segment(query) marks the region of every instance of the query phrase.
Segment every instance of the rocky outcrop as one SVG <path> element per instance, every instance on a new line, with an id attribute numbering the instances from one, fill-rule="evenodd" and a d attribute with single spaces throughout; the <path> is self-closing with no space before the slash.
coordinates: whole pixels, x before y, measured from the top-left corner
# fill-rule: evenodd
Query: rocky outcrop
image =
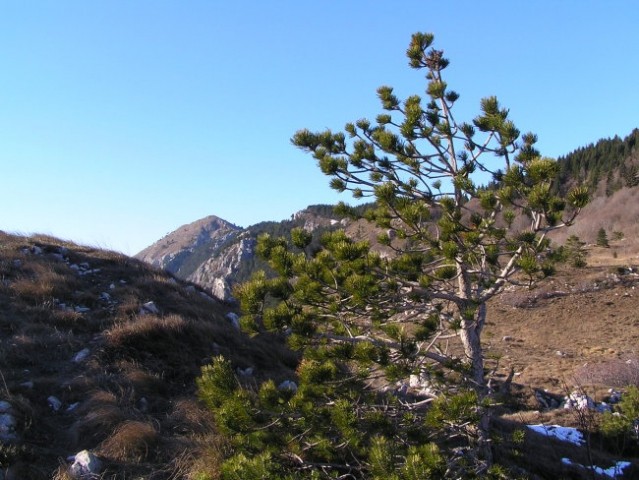
<path id="1" fill-rule="evenodd" d="M 135 257 L 158 268 L 166 270 L 181 278 L 198 284 L 207 290 L 214 296 L 225 301 L 231 300 L 231 287 L 227 279 L 234 271 L 238 262 L 248 254 L 242 250 L 246 248 L 245 242 L 234 243 L 234 240 L 245 230 L 215 216 L 209 216 L 179 228 L 140 252 Z"/>
<path id="2" fill-rule="evenodd" d="M 252 258 L 254 254 L 255 239 L 251 238 L 242 238 L 237 242 L 232 244 L 217 255 L 211 257 L 204 261 L 187 279 L 208 289 L 212 295 L 221 300 L 228 302 L 233 300 L 232 293 L 232 286 L 234 276 L 239 269 L 242 262 Z"/>
<path id="3" fill-rule="evenodd" d="M 338 218 L 333 213 L 333 207 L 328 205 L 315 205 L 293 214 L 290 219 L 279 222 L 263 222 L 243 229 L 215 216 L 210 216 L 179 228 L 139 253 L 135 257 L 158 268 L 165 269 L 182 279 L 190 281 L 202 287 L 215 297 L 226 302 L 233 302 L 232 290 L 233 285 L 246 279 L 254 269 L 266 267 L 254 261 L 254 251 L 257 237 L 262 233 L 267 233 L 277 236 L 286 235 L 292 228 L 300 227 L 313 232 L 349 227 L 352 221 Z"/>
<path id="4" fill-rule="evenodd" d="M 209 216 L 180 227 L 145 249 L 138 253 L 135 257 L 158 268 L 167 270 L 183 278 L 187 277 L 196 269 L 198 265 L 193 266 L 191 259 L 195 256 L 201 256 L 207 252 L 214 250 L 230 240 L 240 233 L 243 229 L 215 216 Z"/>

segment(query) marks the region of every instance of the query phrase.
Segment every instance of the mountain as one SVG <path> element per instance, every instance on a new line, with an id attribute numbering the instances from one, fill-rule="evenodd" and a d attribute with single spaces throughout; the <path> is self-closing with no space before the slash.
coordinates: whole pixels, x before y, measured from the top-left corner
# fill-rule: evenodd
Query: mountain
<path id="1" fill-rule="evenodd" d="M 269 268 L 253 254 L 257 236 L 263 233 L 268 233 L 274 236 L 287 236 L 294 227 L 302 227 L 309 231 L 319 232 L 349 225 L 351 221 L 338 218 L 333 212 L 333 207 L 329 205 L 314 205 L 292 215 L 290 220 L 262 222 L 244 229 L 236 226 L 215 216 L 210 216 L 181 227 L 135 255 L 136 258 L 159 268 L 163 268 L 181 278 L 197 284 L 219 299 L 226 302 L 232 301 L 232 286 L 248 278 L 257 268 Z"/>
<path id="2" fill-rule="evenodd" d="M 209 216 L 180 227 L 137 254 L 137 258 L 158 268 L 164 269 L 180 277 L 187 278 L 193 273 L 199 264 L 225 243 L 239 234 L 243 229 L 215 216 Z"/>

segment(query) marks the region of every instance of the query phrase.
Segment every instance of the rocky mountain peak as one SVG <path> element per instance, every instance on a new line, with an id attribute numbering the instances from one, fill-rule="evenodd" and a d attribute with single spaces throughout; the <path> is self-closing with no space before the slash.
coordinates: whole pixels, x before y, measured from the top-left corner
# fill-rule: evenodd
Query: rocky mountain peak
<path id="1" fill-rule="evenodd" d="M 243 229 L 217 216 L 211 215 L 180 227 L 140 252 L 134 257 L 153 265 L 179 275 L 183 262 L 183 257 L 187 254 L 192 255 L 203 248 L 208 249 L 212 246 L 218 246 L 239 233 Z"/>

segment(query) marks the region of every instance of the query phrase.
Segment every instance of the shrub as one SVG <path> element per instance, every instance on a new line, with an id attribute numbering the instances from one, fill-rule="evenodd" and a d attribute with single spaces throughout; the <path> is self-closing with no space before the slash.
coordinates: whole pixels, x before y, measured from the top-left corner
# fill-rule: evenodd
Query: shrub
<path id="1" fill-rule="evenodd" d="M 639 359 L 635 358 L 631 358 L 626 360 L 612 360 L 599 363 L 587 364 L 577 370 L 574 376 L 577 384 L 582 385 L 601 385 L 609 387 L 617 387 L 621 388 L 629 386 L 635 386 L 639 387 Z"/>
<path id="2" fill-rule="evenodd" d="M 625 391 L 619 404 L 615 406 L 615 412 L 605 412 L 602 419 L 600 429 L 604 436 L 612 441 L 616 440 L 623 450 L 625 446 L 638 440 L 639 410 L 639 388 L 632 386 Z"/>

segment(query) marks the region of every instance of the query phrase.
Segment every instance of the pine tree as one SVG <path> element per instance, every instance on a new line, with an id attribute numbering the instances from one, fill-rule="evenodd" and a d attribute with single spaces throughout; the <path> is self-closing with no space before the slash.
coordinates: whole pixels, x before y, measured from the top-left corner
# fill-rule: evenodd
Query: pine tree
<path id="1" fill-rule="evenodd" d="M 234 293 L 243 306 L 243 326 L 256 331 L 278 331 L 287 333 L 291 345 L 303 352 L 305 369 L 330 363 L 332 373 L 321 388 L 323 376 L 318 374 L 315 388 L 324 390 L 313 411 L 320 411 L 323 402 L 336 402 L 345 397 L 352 411 L 372 411 L 362 405 L 365 395 L 353 394 L 350 381 L 384 373 L 388 380 L 406 378 L 411 374 L 430 374 L 433 382 L 446 377 L 443 369 L 451 371 L 458 382 L 453 396 L 442 396 L 440 412 L 456 411 L 463 420 L 449 421 L 455 417 L 432 415 L 430 428 L 454 428 L 474 439 L 477 453 L 472 468 L 486 472 L 492 462 L 489 436 L 490 390 L 486 376 L 481 338 L 487 315 L 487 302 L 510 284 L 536 280 L 548 251 L 547 233 L 571 223 L 587 200 L 587 189 L 577 187 L 562 199 L 550 189 L 559 172 L 557 162 L 541 156 L 534 146 L 538 137 L 531 133 L 522 135 L 494 96 L 481 100 L 481 113 L 470 123 L 460 123 L 452 112 L 459 95 L 448 88 L 442 74 L 450 62 L 434 47 L 432 34 L 413 34 L 407 53 L 410 67 L 426 71 L 428 100 L 413 95 L 401 102 L 388 85 L 377 90 L 384 112 L 373 122 L 363 119 L 345 125 L 345 133 L 298 131 L 292 139 L 293 144 L 313 155 L 323 173 L 331 177 L 330 187 L 358 198 L 374 199 L 376 207 L 367 211 L 364 218 L 381 231 L 378 241 L 395 252 L 391 259 L 372 252 L 368 242 L 351 240 L 343 230 L 324 234 L 319 249 L 308 249 L 313 236 L 301 228 L 294 231 L 290 239 L 260 236 L 257 249 L 279 276 L 270 280 L 263 274 L 240 286 Z M 458 358 L 437 349 L 437 341 L 449 335 L 460 337 L 465 354 Z M 412 405 L 404 418 L 413 418 L 420 410 Z M 355 216 L 354 210 L 342 203 L 338 210 Z M 363 416 L 353 420 L 352 428 L 361 427 Z M 416 428 L 410 421 L 403 427 L 408 432 Z M 404 466 L 409 463 L 409 452 L 403 452 Z M 477 185 L 489 178 L 491 188 Z M 380 434 L 381 443 L 395 437 Z M 379 453 L 378 464 L 386 462 Z M 381 403 L 394 401 L 385 396 Z"/>
<path id="2" fill-rule="evenodd" d="M 565 256 L 572 266 L 578 268 L 582 268 L 587 265 L 586 256 L 587 258 L 587 253 L 584 247 L 586 243 L 580 240 L 578 236 L 572 234 L 566 241 L 564 246 Z"/>
<path id="3" fill-rule="evenodd" d="M 602 227 L 598 230 L 596 243 L 598 246 L 605 247 L 609 247 L 609 243 L 607 234 L 604 228 Z"/>

